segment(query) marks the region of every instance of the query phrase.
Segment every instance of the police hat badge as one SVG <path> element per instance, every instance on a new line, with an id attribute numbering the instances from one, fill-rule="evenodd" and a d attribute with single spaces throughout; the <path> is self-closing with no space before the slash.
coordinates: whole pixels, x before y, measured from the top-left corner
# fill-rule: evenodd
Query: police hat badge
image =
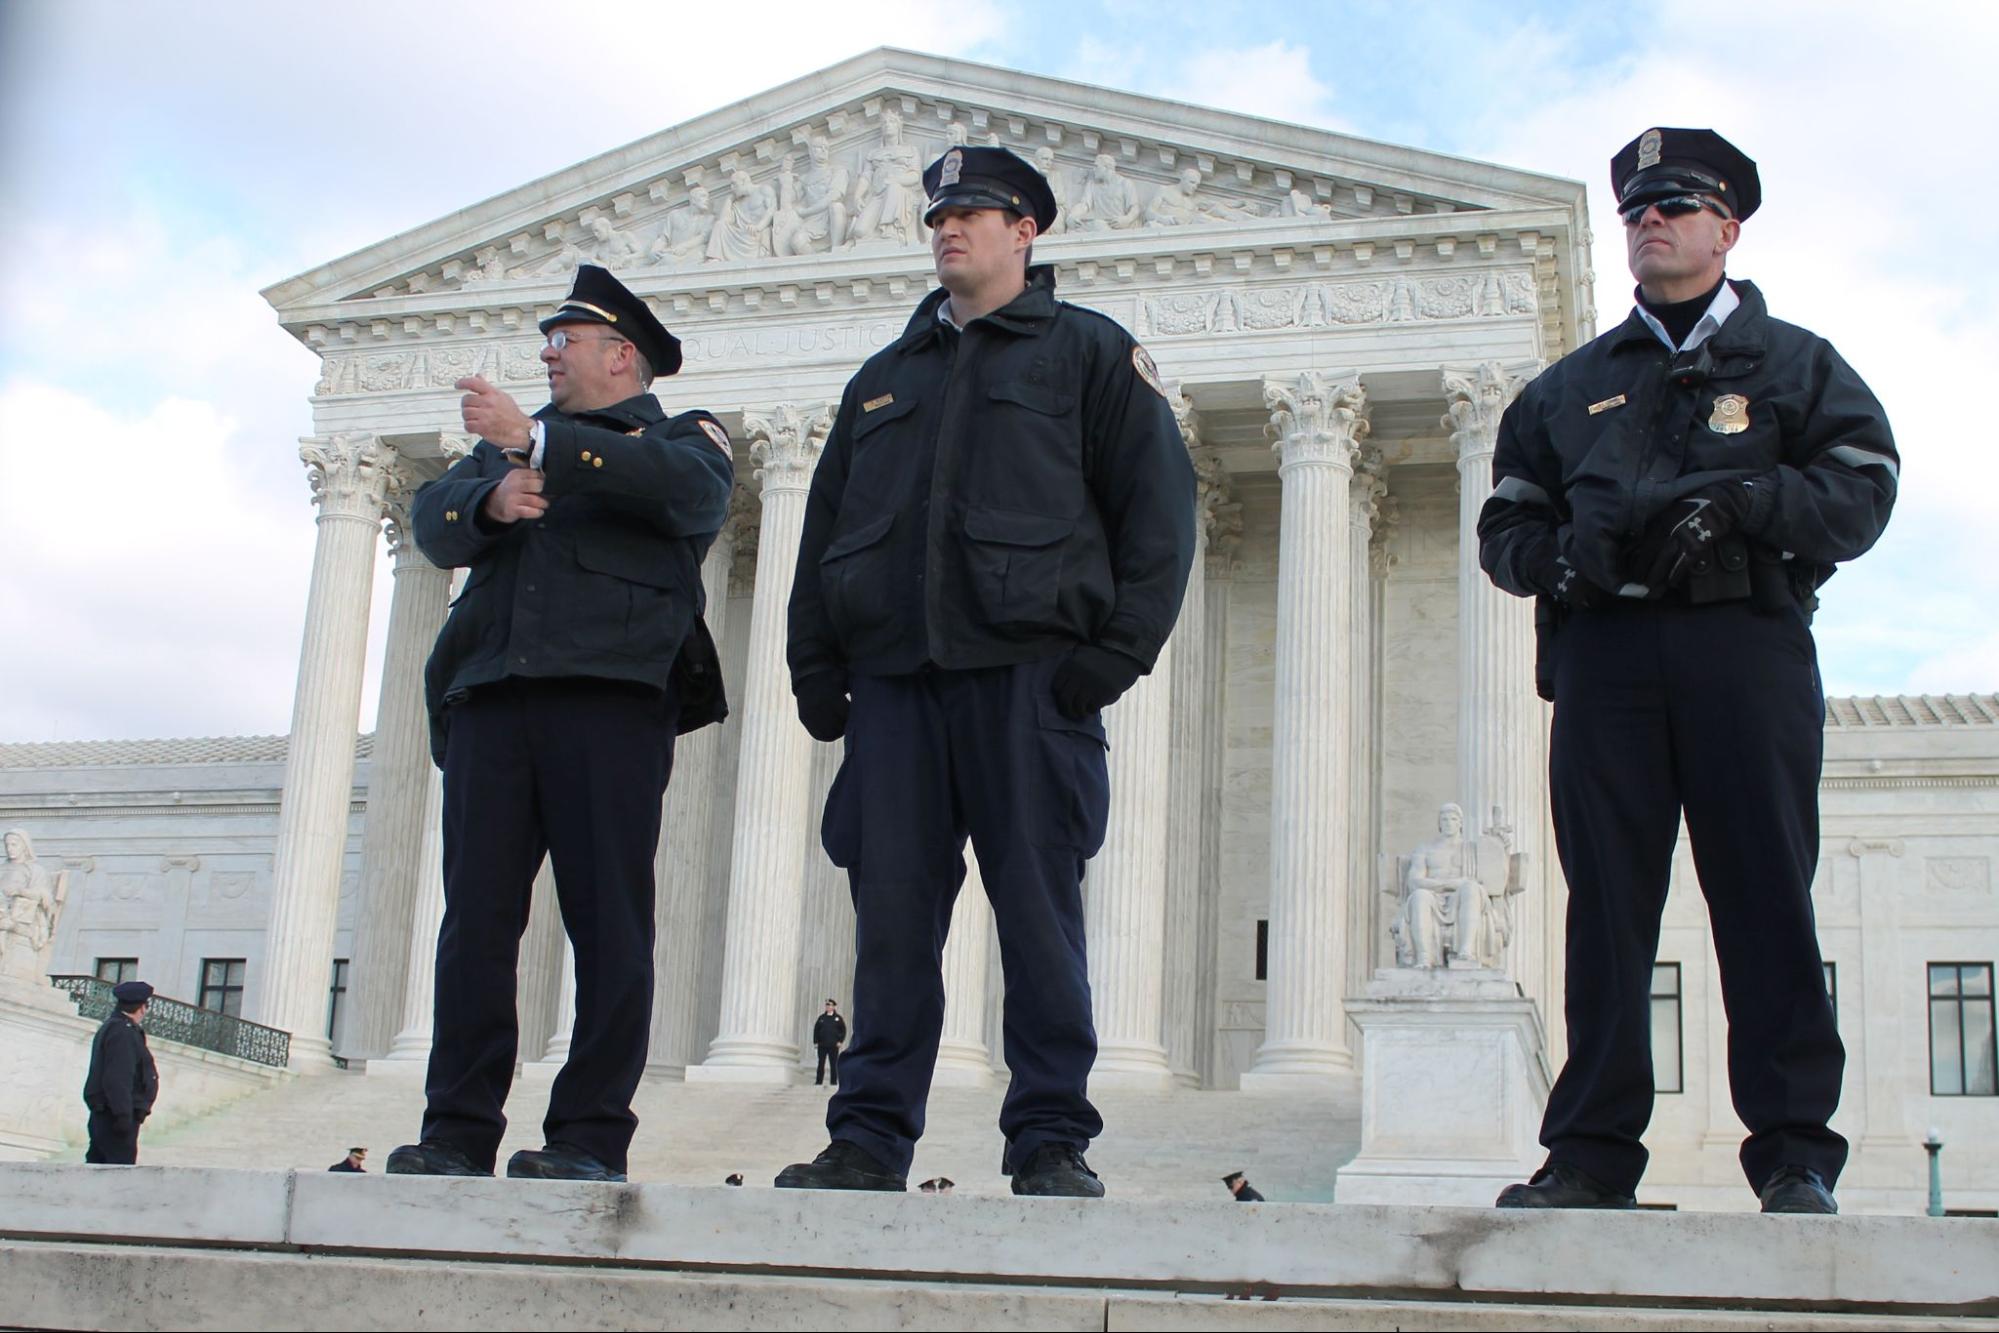
<path id="1" fill-rule="evenodd" d="M 1749 399 L 1741 395 L 1730 394 L 1719 396 L 1713 403 L 1711 415 L 1707 424 L 1711 431 L 1724 435 L 1741 433 L 1748 428 Z"/>
<path id="2" fill-rule="evenodd" d="M 1661 130 L 1654 128 L 1645 132 L 1639 142 L 1639 156 L 1635 170 L 1641 170 L 1658 165 L 1660 161 L 1663 139 Z"/>
<path id="3" fill-rule="evenodd" d="M 960 183 L 963 164 L 963 153 L 957 148 L 952 148 L 944 157 L 941 164 L 940 187 L 954 186 Z"/>

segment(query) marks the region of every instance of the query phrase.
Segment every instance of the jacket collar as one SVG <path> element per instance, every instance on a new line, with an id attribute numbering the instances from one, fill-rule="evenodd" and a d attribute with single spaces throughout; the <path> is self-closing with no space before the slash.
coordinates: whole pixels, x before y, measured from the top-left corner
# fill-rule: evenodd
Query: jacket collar
<path id="1" fill-rule="evenodd" d="M 571 420 L 612 423 L 619 430 L 643 429 L 666 420 L 666 416 L 657 398 L 652 393 L 643 393 L 609 406 L 573 414 L 561 412 L 550 403 L 532 415 L 539 420 Z"/>
<path id="2" fill-rule="evenodd" d="M 1725 354 L 1760 353 L 1764 350 L 1768 308 L 1756 285 L 1746 280 L 1728 279 L 1740 303 L 1706 344 L 1715 355 Z M 1622 352 L 1634 344 L 1660 346 L 1660 340 L 1634 307 L 1624 322 L 1610 334 L 1612 352 Z"/>
<path id="3" fill-rule="evenodd" d="M 1036 265 L 1028 270 L 1026 287 L 1011 302 L 981 318 L 1011 332 L 1027 336 L 1039 336 L 1056 313 L 1059 304 L 1055 296 L 1055 275 L 1052 265 Z M 949 294 L 941 287 L 929 293 L 919 304 L 897 345 L 899 352 L 907 353 L 918 349 L 941 337 L 941 322 L 937 312 Z"/>

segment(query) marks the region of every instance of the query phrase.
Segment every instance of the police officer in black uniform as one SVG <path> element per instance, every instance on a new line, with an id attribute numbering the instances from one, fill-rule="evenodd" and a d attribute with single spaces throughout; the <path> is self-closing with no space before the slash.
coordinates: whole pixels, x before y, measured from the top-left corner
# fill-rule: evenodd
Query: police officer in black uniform
<path id="1" fill-rule="evenodd" d="M 1683 813 L 1710 918 L 1729 1021 L 1729 1076 L 1736 1109 L 1749 1131 L 1740 1161 L 1766 1212 L 1829 1212 L 1848 1145 L 1830 1129 L 1845 1060 L 1823 976 L 1809 891 L 1817 858 L 1823 698 L 1809 622 L 1820 584 L 1880 537 L 1897 492 L 1899 459 L 1880 403 L 1825 339 L 1771 317 L 1754 285 L 1724 277 L 1725 257 L 1761 200 L 1756 165 L 1712 130 L 1648 129 L 1611 162 L 1638 305 L 1626 322 L 1562 360 L 1530 384 L 1503 417 L 1494 463 L 1495 490 L 1479 518 L 1482 566 L 1502 590 L 1540 599 L 1542 692 L 1554 702 L 1550 779 L 1557 845 L 1569 887 L 1566 1012 L 1570 1050 L 1542 1123 L 1547 1162 L 1529 1183 L 1506 1188 L 1500 1207 L 1630 1207 L 1648 1156 L 1641 1142 L 1653 1099 L 1648 991 L 1678 826 Z"/>
<path id="2" fill-rule="evenodd" d="M 847 1024 L 834 999 L 827 998 L 823 1012 L 814 1022 L 813 1039 L 817 1055 L 815 1086 L 824 1084 L 830 1067 L 832 1085 L 837 1088 L 839 1084 L 840 1052 L 848 1034 Z"/>
<path id="3" fill-rule="evenodd" d="M 87 1164 L 136 1164 L 139 1128 L 151 1113 L 159 1088 L 157 1070 L 142 1027 L 154 989 L 144 981 L 123 981 L 112 988 L 116 1010 L 106 1017 L 93 1038 L 83 1097 L 89 1110 Z"/>
<path id="4" fill-rule="evenodd" d="M 648 387 L 681 366 L 680 345 L 643 302 L 601 267 L 582 265 L 570 295 L 541 326 L 552 403 L 529 419 L 511 398 L 476 376 L 459 381 L 466 429 L 482 437 L 472 453 L 418 492 L 411 509 L 414 535 L 428 559 L 471 571 L 425 670 L 434 755 L 443 770 L 444 916 L 438 941 L 433 1042 L 421 1142 L 396 1149 L 386 1164 L 392 1174 L 491 1175 L 517 1050 L 516 966 L 534 878 L 545 854 L 552 858 L 560 909 L 575 952 L 577 991 L 571 1055 L 552 1086 L 542 1150 L 516 1153 L 509 1176 L 622 1180 L 636 1119 L 629 1106 L 644 1064 L 653 992 L 654 857 L 676 734 L 720 714 L 719 677 L 702 620 L 701 560 L 725 518 L 733 477 L 728 435 L 713 417 L 697 410 L 669 418 Z"/>
<path id="5" fill-rule="evenodd" d="M 1185 447 L 1148 354 L 1113 320 L 1056 300 L 1052 270 L 1031 264 L 1032 241 L 1057 215 L 1048 182 L 1007 150 L 964 146 L 933 163 L 924 175 L 939 288 L 922 301 L 899 341 L 872 357 L 848 385 L 811 487 L 790 610 L 789 662 L 801 721 L 822 742 L 846 736 L 846 758 L 828 798 L 821 833 L 830 858 L 849 873 L 858 918 L 854 1034 L 828 1114 L 829 1149 L 777 1176 L 779 1187 L 901 1190 L 923 1122 L 942 1019 L 941 957 L 970 835 L 996 919 L 1006 980 L 1003 1045 L 1013 1078 L 999 1118 L 1015 1194 L 1102 1195 L 1082 1155 L 1102 1124 L 1085 1091 L 1096 1048 L 1086 967 L 1080 877 L 1105 836 L 1109 790 L 1101 712 L 1152 667 L 1177 614 L 1193 552 L 1193 475 Z"/>

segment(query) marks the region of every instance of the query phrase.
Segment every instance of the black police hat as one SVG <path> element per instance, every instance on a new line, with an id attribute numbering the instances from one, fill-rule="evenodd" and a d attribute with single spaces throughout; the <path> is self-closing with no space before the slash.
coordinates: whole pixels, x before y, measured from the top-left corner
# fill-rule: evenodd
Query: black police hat
<path id="1" fill-rule="evenodd" d="M 1237 1180 L 1244 1179 L 1244 1172 L 1237 1170 L 1224 1175 L 1221 1179 L 1223 1184 L 1231 1184 Z"/>
<path id="2" fill-rule="evenodd" d="M 1711 129 L 1651 128 L 1622 148 L 1611 161 L 1611 176 L 1619 211 L 1689 192 L 1709 196 L 1721 202 L 1737 220 L 1746 220 L 1762 202 L 1756 163 Z"/>
<path id="3" fill-rule="evenodd" d="M 583 264 L 578 267 L 571 291 L 554 313 L 540 322 L 539 329 L 545 334 L 561 324 L 594 323 L 605 325 L 633 343 L 647 360 L 656 377 L 674 375 L 682 364 L 681 342 L 668 331 L 643 300 L 629 290 L 607 270 L 597 265 Z"/>
<path id="4" fill-rule="evenodd" d="M 1046 233 L 1057 217 L 1057 205 L 1050 185 L 1035 167 L 1005 148 L 981 146 L 953 147 L 927 168 L 922 178 L 929 201 L 923 218 L 927 225 L 936 212 L 945 207 L 990 208 L 1006 209 L 1035 219 L 1038 233 Z"/>
<path id="5" fill-rule="evenodd" d="M 148 1002 L 155 992 L 151 985 L 142 981 L 133 980 L 122 982 L 113 987 L 113 995 L 116 1002 L 122 1005 L 136 1005 Z"/>

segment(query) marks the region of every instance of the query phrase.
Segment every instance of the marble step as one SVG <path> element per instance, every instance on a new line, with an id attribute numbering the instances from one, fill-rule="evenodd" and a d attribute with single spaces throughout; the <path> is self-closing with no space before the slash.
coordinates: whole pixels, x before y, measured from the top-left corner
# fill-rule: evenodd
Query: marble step
<path id="1" fill-rule="evenodd" d="M 1555 1328 L 1999 1328 L 1999 1221 L 1905 1217 L 1775 1218 L 1730 1213 L 1514 1214 L 1481 1209 L 796 1193 L 773 1189 L 427 1179 L 165 1167 L 104 1168 L 0 1163 L 0 1323 L 46 1327 L 459 1327 L 622 1328 L 626 1327 Z"/>

